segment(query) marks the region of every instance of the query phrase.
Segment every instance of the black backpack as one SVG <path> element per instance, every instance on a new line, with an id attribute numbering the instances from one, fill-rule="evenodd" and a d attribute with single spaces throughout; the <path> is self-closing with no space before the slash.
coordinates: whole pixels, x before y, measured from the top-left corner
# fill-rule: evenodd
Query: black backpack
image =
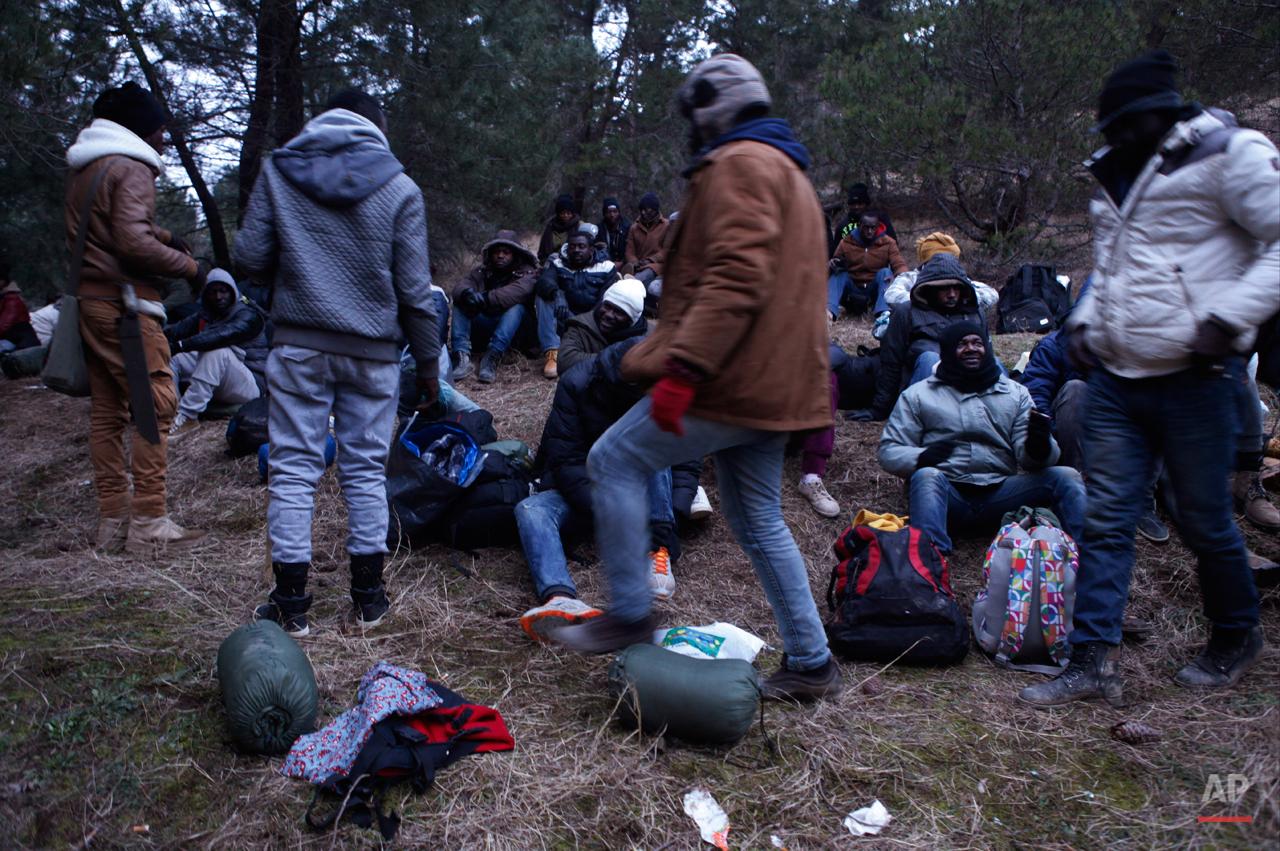
<path id="1" fill-rule="evenodd" d="M 1000 293 L 997 311 L 997 334 L 1031 332 L 1046 334 L 1058 327 L 1059 323 L 1072 306 L 1069 292 L 1056 280 L 1056 266 L 1023 265 L 1006 283 Z"/>
<path id="2" fill-rule="evenodd" d="M 881 365 L 880 348 L 870 349 L 863 345 L 857 346 L 857 356 L 852 356 L 832 341 L 830 345 L 831 370 L 836 374 L 839 389 L 838 410 L 852 410 L 869 408 L 874 400 L 877 381 Z"/>
<path id="3" fill-rule="evenodd" d="M 443 543 L 455 549 L 470 550 L 485 547 L 513 544 L 520 540 L 514 512 L 517 504 L 529 496 L 532 479 L 527 466 L 500 451 L 486 450 L 481 471 L 475 479 L 445 510 L 438 521 L 438 534 Z"/>
<path id="4" fill-rule="evenodd" d="M 827 596 L 831 617 L 826 627 L 831 650 L 851 660 L 886 663 L 895 661 L 937 665 L 962 661 L 969 649 L 969 625 L 956 603 L 950 586 L 946 562 L 926 532 L 911 527 L 889 532 L 864 525 L 849 528 L 833 547 L 840 561 L 832 573 Z"/>
<path id="5" fill-rule="evenodd" d="M 1280 312 L 1262 323 L 1259 329 L 1255 349 L 1259 357 L 1257 379 L 1269 385 L 1275 390 L 1280 391 Z"/>
<path id="6" fill-rule="evenodd" d="M 226 434 L 228 445 L 227 454 L 234 458 L 257 454 L 260 446 L 269 442 L 268 424 L 269 406 L 269 396 L 262 396 L 244 404 L 228 423 Z"/>

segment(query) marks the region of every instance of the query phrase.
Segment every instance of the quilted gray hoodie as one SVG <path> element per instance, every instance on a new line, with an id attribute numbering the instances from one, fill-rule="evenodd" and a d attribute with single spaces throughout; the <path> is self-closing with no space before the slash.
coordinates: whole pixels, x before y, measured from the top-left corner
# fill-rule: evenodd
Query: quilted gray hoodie
<path id="1" fill-rule="evenodd" d="M 319 115 L 264 164 L 235 243 L 236 262 L 249 273 L 274 280 L 271 317 L 276 326 L 273 345 L 295 345 L 320 351 L 386 362 L 398 362 L 398 341 L 407 338 L 419 375 L 435 375 L 440 344 L 432 298 L 424 204 L 420 190 L 391 153 L 384 135 L 366 118 L 338 108 Z"/>

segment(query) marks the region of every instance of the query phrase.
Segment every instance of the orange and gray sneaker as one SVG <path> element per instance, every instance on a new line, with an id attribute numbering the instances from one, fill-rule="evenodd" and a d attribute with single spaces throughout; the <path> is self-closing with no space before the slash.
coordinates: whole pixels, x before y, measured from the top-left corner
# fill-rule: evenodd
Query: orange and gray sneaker
<path id="1" fill-rule="evenodd" d="M 671 571 L 670 557 L 667 547 L 661 547 L 655 552 L 649 554 L 652 566 L 652 571 L 650 579 L 650 586 L 655 597 L 660 597 L 664 599 L 669 599 L 674 595 L 675 587 L 675 581 Z"/>
<path id="2" fill-rule="evenodd" d="M 545 352 L 545 362 L 543 370 L 544 379 L 554 380 L 558 378 L 558 349 L 550 349 Z"/>
<path id="3" fill-rule="evenodd" d="M 521 628 L 537 642 L 547 642 L 550 633 L 560 628 L 579 624 L 589 619 L 603 615 L 602 611 L 588 605 L 577 599 L 565 596 L 556 596 L 546 603 L 527 611 L 520 619 Z"/>

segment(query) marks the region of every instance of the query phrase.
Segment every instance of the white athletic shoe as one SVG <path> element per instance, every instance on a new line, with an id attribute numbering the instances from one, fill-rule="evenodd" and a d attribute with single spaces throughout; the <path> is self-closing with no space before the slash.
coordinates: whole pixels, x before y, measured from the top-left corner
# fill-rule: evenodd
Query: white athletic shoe
<path id="1" fill-rule="evenodd" d="M 577 625 L 588 619 L 602 615 L 602 611 L 588 605 L 577 599 L 564 596 L 558 596 L 542 605 L 528 611 L 520 618 L 520 625 L 530 637 L 539 642 L 546 642 L 552 632 L 566 626 Z"/>
<path id="2" fill-rule="evenodd" d="M 666 547 L 662 547 L 650 554 L 652 569 L 650 580 L 650 587 L 655 597 L 668 599 L 674 595 L 675 587 L 675 581 L 670 569 L 670 557 Z"/>
<path id="3" fill-rule="evenodd" d="M 839 516 L 841 510 L 839 505 L 834 498 L 830 496 L 820 478 L 815 477 L 807 480 L 802 480 L 798 486 L 798 491 L 811 505 L 818 514 L 825 517 L 832 518 Z"/>
<path id="4" fill-rule="evenodd" d="M 713 508 L 703 486 L 699 485 L 694 498 L 691 504 L 689 515 L 689 519 L 693 521 L 700 521 L 705 520 L 711 517 L 713 513 Z"/>

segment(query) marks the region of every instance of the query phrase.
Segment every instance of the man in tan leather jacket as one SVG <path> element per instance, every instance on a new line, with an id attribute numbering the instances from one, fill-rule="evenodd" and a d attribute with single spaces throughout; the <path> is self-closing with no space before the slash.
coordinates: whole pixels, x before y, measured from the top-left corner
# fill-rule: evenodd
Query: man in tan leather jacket
<path id="1" fill-rule="evenodd" d="M 185 242 L 155 225 L 155 179 L 166 170 L 162 158 L 166 114 L 150 92 L 131 82 L 103 93 L 94 104 L 94 121 L 82 131 L 66 155 L 71 169 L 67 190 L 65 220 L 69 251 L 75 242 L 87 192 L 98 172 L 107 169 L 91 207 L 79 287 L 81 331 L 91 386 L 92 409 L 89 442 L 100 512 L 96 543 L 112 551 L 125 546 L 134 553 L 189 548 L 204 538 L 204 532 L 182 528 L 170 519 L 166 510 L 167 435 L 177 404 L 170 364 L 169 345 L 161 329 L 165 318 L 161 302 L 168 278 L 186 278 L 197 291 L 203 285 L 203 275 Z M 151 445 L 135 429 L 132 441 L 132 494 L 125 461 L 124 434 L 130 423 L 130 395 L 118 324 L 124 310 L 121 293 L 130 285 L 139 300 L 137 309 L 160 434 L 159 442 Z"/>

